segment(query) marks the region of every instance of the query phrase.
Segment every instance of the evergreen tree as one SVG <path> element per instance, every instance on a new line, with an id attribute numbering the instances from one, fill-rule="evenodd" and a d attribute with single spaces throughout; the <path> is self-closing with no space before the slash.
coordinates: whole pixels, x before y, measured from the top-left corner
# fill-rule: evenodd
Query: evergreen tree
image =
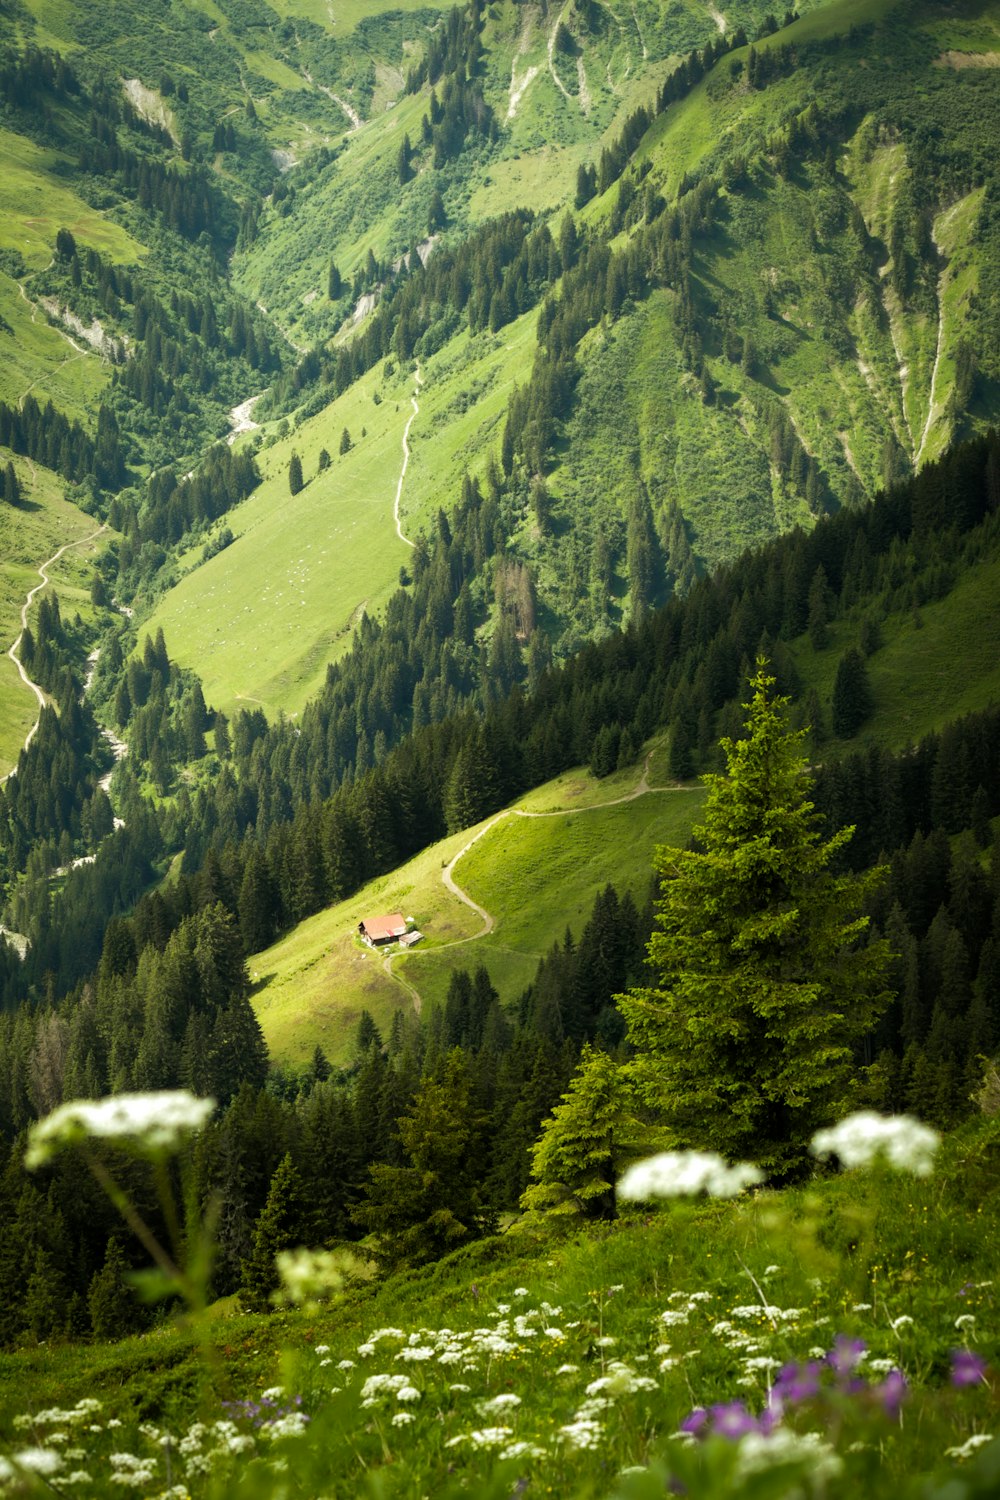
<path id="1" fill-rule="evenodd" d="M 92 1331 L 98 1339 L 117 1340 L 137 1330 L 141 1325 L 140 1309 L 126 1282 L 128 1267 L 119 1239 L 113 1236 L 108 1242 L 103 1268 L 92 1277 L 87 1297 Z"/>
<path id="2" fill-rule="evenodd" d="M 353 445 L 349 430 L 345 427 L 342 432 L 339 444 L 339 454 L 342 456 L 349 452 Z"/>
<path id="3" fill-rule="evenodd" d="M 754 1160 L 777 1178 L 792 1176 L 806 1165 L 808 1137 L 845 1108 L 851 1079 L 852 1049 L 887 1004 L 884 980 L 890 956 L 885 941 L 865 942 L 868 918 L 859 913 L 883 871 L 838 876 L 829 869 L 854 832 L 848 827 L 821 842 L 800 733 L 789 731 L 782 715 L 787 700 L 774 697 L 774 681 L 761 663 L 751 685 L 745 740 L 722 742 L 729 774 L 709 777 L 704 824 L 695 830 L 696 850 L 659 847 L 655 861 L 660 884 L 656 927 L 647 952 L 658 977 L 656 987 L 631 990 L 617 999 L 639 1056 L 632 1067 L 650 1103 L 663 1111 L 679 1142 Z"/>
<path id="4" fill-rule="evenodd" d="M 288 476 L 289 490 L 292 497 L 302 490 L 304 484 L 302 466 L 300 456 L 293 451 L 289 463 Z"/>
<path id="5" fill-rule="evenodd" d="M 304 1207 L 302 1185 L 290 1154 L 286 1154 L 279 1164 L 272 1178 L 266 1202 L 255 1224 L 250 1254 L 243 1264 L 240 1299 L 248 1309 L 259 1312 L 269 1310 L 271 1293 L 279 1286 L 276 1259 L 278 1251 L 297 1245 L 300 1241 L 303 1227 Z"/>
<path id="6" fill-rule="evenodd" d="M 399 1121 L 398 1132 L 405 1156 L 405 1166 L 374 1165 L 370 1168 L 371 1180 L 365 1187 L 365 1199 L 354 1211 L 354 1219 L 379 1237 L 378 1259 L 388 1268 L 431 1261 L 493 1227 L 493 1220 L 483 1201 L 478 1164 L 482 1124 L 473 1107 L 467 1067 L 463 1053 L 454 1050 L 447 1058 L 439 1080 L 428 1078 L 421 1083 L 408 1114 Z"/>
<path id="7" fill-rule="evenodd" d="M 833 733 L 840 738 L 851 738 L 872 714 L 873 702 L 865 659 L 857 648 L 851 647 L 842 658 L 838 666 L 832 697 L 831 713 Z"/>
<path id="8" fill-rule="evenodd" d="M 616 1214 L 615 1184 L 623 1166 L 651 1148 L 651 1132 L 636 1119 L 628 1073 L 606 1053 L 584 1045 L 578 1069 L 553 1113 L 542 1124 L 542 1134 L 532 1150 L 531 1176 L 536 1180 L 521 1197 L 523 1208 L 542 1209 L 571 1205 L 590 1218 L 614 1218 Z"/>

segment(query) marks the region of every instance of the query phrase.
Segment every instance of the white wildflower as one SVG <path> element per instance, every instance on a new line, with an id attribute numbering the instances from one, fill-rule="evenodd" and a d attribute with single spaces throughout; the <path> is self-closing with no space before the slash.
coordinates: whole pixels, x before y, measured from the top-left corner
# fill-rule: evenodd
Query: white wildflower
<path id="1" fill-rule="evenodd" d="M 356 1362 L 348 1358 L 345 1358 L 338 1362 L 337 1369 L 344 1371 L 349 1371 L 355 1368 Z"/>
<path id="2" fill-rule="evenodd" d="M 951 1458 L 962 1461 L 972 1456 L 976 1450 L 992 1441 L 992 1435 L 986 1434 L 974 1434 L 967 1439 L 963 1445 L 948 1448 L 945 1452 L 945 1456 Z"/>
<path id="3" fill-rule="evenodd" d="M 558 1375 L 562 1375 L 575 1374 L 579 1372 L 579 1366 L 571 1363 L 564 1363 L 554 1372 Z"/>
<path id="4" fill-rule="evenodd" d="M 434 1348 L 427 1346 L 406 1346 L 395 1355 L 395 1359 L 410 1362 L 421 1362 L 432 1359 L 435 1354 Z"/>
<path id="5" fill-rule="evenodd" d="M 880 1374 L 886 1374 L 899 1368 L 896 1361 L 889 1359 L 878 1358 L 868 1360 L 867 1368 L 870 1372 Z"/>
<path id="6" fill-rule="evenodd" d="M 776 1264 L 771 1264 L 766 1267 L 763 1273 L 764 1277 L 769 1277 L 779 1273 L 781 1268 Z"/>
<path id="7" fill-rule="evenodd" d="M 544 1336 L 553 1339 L 564 1339 L 565 1335 L 563 1331 L 556 1327 L 548 1327 L 543 1330 Z"/>
<path id="8" fill-rule="evenodd" d="M 0 1455 L 0 1482 L 7 1482 L 27 1474 L 35 1474 L 43 1477 L 55 1474 L 62 1466 L 63 1460 L 59 1454 L 50 1450 L 35 1446 L 26 1448 L 14 1453 L 9 1461 Z"/>
<path id="9" fill-rule="evenodd" d="M 613 1348 L 617 1343 L 617 1339 L 609 1335 L 604 1335 L 595 1340 L 596 1347 L 601 1348 Z"/>
<path id="10" fill-rule="evenodd" d="M 763 1174 L 756 1166 L 744 1162 L 730 1167 L 719 1154 L 692 1151 L 669 1151 L 636 1163 L 628 1169 L 618 1183 L 618 1196 L 628 1201 L 644 1201 L 648 1199 L 698 1195 L 705 1192 L 708 1196 L 726 1198 L 736 1196 L 746 1188 L 763 1181 Z"/>
<path id="11" fill-rule="evenodd" d="M 280 1284 L 272 1299 L 277 1305 L 314 1306 L 326 1300 L 344 1286 L 343 1258 L 339 1252 L 298 1248 L 278 1251 L 275 1258 Z"/>
<path id="12" fill-rule="evenodd" d="M 412 1423 L 415 1419 L 414 1415 L 407 1411 L 401 1411 L 394 1414 L 391 1420 L 392 1426 L 403 1426 Z"/>
<path id="13" fill-rule="evenodd" d="M 898 1331 L 905 1327 L 913 1326 L 914 1321 L 912 1317 L 908 1315 L 901 1315 L 890 1322 L 893 1330 Z"/>
<path id="14" fill-rule="evenodd" d="M 491 1398 L 485 1399 L 476 1403 L 476 1410 L 483 1416 L 499 1416 L 516 1408 L 521 1405 L 521 1397 L 513 1393 L 501 1393 Z"/>
<path id="15" fill-rule="evenodd" d="M 466 1384 L 462 1383 L 454 1383 L 449 1386 L 449 1391 L 453 1393 L 460 1394 L 469 1393 L 471 1388 Z"/>
<path id="16" fill-rule="evenodd" d="M 281 1399 L 284 1395 L 284 1388 L 279 1385 L 265 1389 L 261 1394 L 262 1401 L 275 1401 Z"/>
<path id="17" fill-rule="evenodd" d="M 111 1141 L 128 1147 L 140 1155 L 157 1157 L 178 1150 L 187 1138 L 201 1129 L 216 1106 L 214 1099 L 200 1098 L 185 1089 L 110 1096 L 100 1100 L 78 1100 L 65 1103 L 30 1128 L 25 1163 L 30 1170 L 44 1165 L 62 1149 L 92 1138 Z"/>
<path id="18" fill-rule="evenodd" d="M 308 1424 L 308 1418 L 303 1412 L 295 1411 L 286 1413 L 272 1421 L 264 1424 L 261 1429 L 262 1434 L 274 1441 L 300 1436 L 304 1433 Z"/>
<path id="19" fill-rule="evenodd" d="M 320 1344 L 315 1346 L 314 1351 L 317 1355 L 327 1355 L 330 1351 L 330 1346 L 326 1344 Z"/>
<path id="20" fill-rule="evenodd" d="M 846 1168 L 870 1166 L 878 1160 L 884 1160 L 891 1168 L 920 1176 L 928 1176 L 933 1172 L 934 1156 L 940 1144 L 940 1134 L 909 1115 L 883 1116 L 871 1111 L 861 1111 L 846 1118 L 830 1129 L 822 1130 L 813 1135 L 810 1150 L 821 1159 L 835 1154 Z"/>
<path id="21" fill-rule="evenodd" d="M 524 1287 L 519 1287 L 514 1289 L 513 1296 L 516 1297 L 521 1297 L 529 1295 L 529 1289 Z"/>
<path id="22" fill-rule="evenodd" d="M 870 1311 L 872 1310 L 872 1304 L 865 1302 L 858 1302 L 852 1306 L 852 1312 L 859 1313 Z"/>
<path id="23" fill-rule="evenodd" d="M 396 1394 L 398 1402 L 405 1402 L 409 1403 L 418 1401 L 422 1398 L 421 1393 L 418 1389 L 411 1384 L 406 1384 L 399 1389 Z"/>
<path id="24" fill-rule="evenodd" d="M 571 1447 L 582 1450 L 597 1448 L 604 1429 L 603 1424 L 593 1419 L 583 1418 L 578 1416 L 576 1420 L 561 1427 L 559 1432 Z"/>
<path id="25" fill-rule="evenodd" d="M 966 1328 L 970 1328 L 975 1325 L 976 1320 L 974 1315 L 970 1314 L 962 1314 L 955 1321 L 954 1327 L 960 1330 Z"/>
<path id="26" fill-rule="evenodd" d="M 808 1467 L 809 1481 L 814 1490 L 822 1490 L 825 1480 L 837 1477 L 843 1470 L 843 1461 L 833 1448 L 817 1433 L 800 1434 L 779 1426 L 767 1434 L 752 1432 L 747 1434 L 740 1440 L 736 1472 L 741 1480 L 779 1465 L 804 1462 Z"/>
<path id="27" fill-rule="evenodd" d="M 502 1459 L 525 1458 L 540 1458 L 545 1456 L 545 1450 L 539 1446 L 525 1441 L 516 1441 L 505 1446 L 498 1456 Z"/>
<path id="28" fill-rule="evenodd" d="M 744 1360 L 744 1366 L 747 1371 L 768 1371 L 777 1369 L 781 1367 L 781 1361 L 775 1358 L 768 1356 L 759 1356 Z"/>

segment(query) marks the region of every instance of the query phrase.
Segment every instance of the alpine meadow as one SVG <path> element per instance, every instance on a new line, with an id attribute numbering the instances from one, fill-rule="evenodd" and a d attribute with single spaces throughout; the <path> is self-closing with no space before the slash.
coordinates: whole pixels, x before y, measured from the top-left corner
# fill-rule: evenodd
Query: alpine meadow
<path id="1" fill-rule="evenodd" d="M 0 0 L 0 1497 L 144 1495 L 154 1500 L 857 1500 L 994 1500 L 1000 1492 L 1000 0 L 465 0 Z"/>

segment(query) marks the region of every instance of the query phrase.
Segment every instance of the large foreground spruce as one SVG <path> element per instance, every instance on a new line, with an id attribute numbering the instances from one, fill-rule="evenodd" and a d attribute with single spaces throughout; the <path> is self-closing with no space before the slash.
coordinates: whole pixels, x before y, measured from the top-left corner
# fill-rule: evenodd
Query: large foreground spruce
<path id="1" fill-rule="evenodd" d="M 802 747 L 803 735 L 789 730 L 782 714 L 787 701 L 773 696 L 774 681 L 760 665 L 751 685 L 745 740 L 722 742 L 729 774 L 706 777 L 708 795 L 704 824 L 695 830 L 696 851 L 660 847 L 655 855 L 660 887 L 655 930 L 648 950 L 657 985 L 617 997 L 638 1055 L 632 1069 L 649 1106 L 665 1113 L 679 1143 L 757 1162 L 777 1181 L 793 1176 L 805 1166 L 810 1133 L 840 1114 L 848 1101 L 855 1048 L 889 998 L 882 988 L 889 954 L 883 941 L 869 942 L 862 907 L 878 871 L 862 876 L 833 874 L 839 852 L 854 832 L 849 828 L 822 840 Z"/>

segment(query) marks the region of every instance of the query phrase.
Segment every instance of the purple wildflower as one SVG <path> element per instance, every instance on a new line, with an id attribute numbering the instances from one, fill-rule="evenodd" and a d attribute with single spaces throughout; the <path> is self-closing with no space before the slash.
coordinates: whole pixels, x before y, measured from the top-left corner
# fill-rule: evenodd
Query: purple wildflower
<path id="1" fill-rule="evenodd" d="M 839 1376 L 849 1376 L 855 1371 L 867 1349 L 867 1345 L 864 1340 L 843 1335 L 837 1335 L 833 1349 L 829 1351 L 826 1357 L 827 1362 Z"/>
<path id="2" fill-rule="evenodd" d="M 903 1373 L 898 1368 L 889 1371 L 884 1381 L 879 1385 L 872 1388 L 872 1393 L 881 1405 L 887 1417 L 891 1420 L 898 1418 L 902 1404 L 908 1393 L 908 1383 Z"/>
<path id="3" fill-rule="evenodd" d="M 986 1380 L 987 1363 L 977 1354 L 967 1349 L 952 1349 L 951 1354 L 951 1384 L 957 1388 L 965 1388 Z"/>
<path id="4" fill-rule="evenodd" d="M 796 1405 L 811 1399 L 819 1393 L 823 1366 L 817 1360 L 800 1364 L 793 1362 L 785 1364 L 779 1372 L 773 1384 L 769 1404 L 778 1411 L 787 1406 Z"/>
<path id="5" fill-rule="evenodd" d="M 692 1410 L 680 1423 L 680 1432 L 696 1435 L 702 1432 L 709 1420 L 709 1414 L 705 1408 L 699 1407 Z"/>
<path id="6" fill-rule="evenodd" d="M 759 1421 L 749 1411 L 741 1400 L 728 1403 L 714 1405 L 710 1411 L 711 1425 L 713 1433 L 737 1441 L 751 1432 L 757 1432 L 761 1430 Z"/>

